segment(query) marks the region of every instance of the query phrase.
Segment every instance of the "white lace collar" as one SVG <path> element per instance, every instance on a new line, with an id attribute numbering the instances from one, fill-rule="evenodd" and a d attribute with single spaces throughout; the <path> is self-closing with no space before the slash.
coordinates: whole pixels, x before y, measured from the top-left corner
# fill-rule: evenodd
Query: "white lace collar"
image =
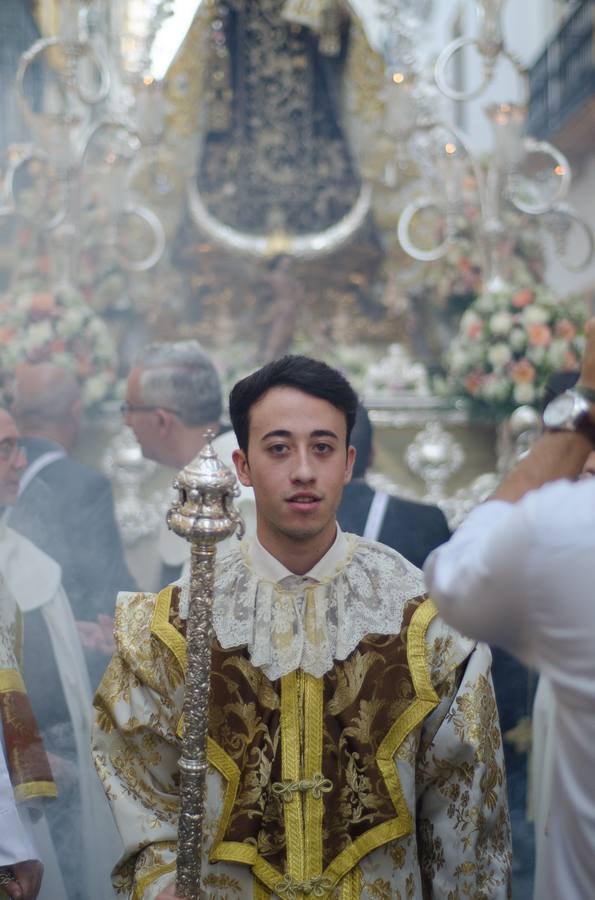
<path id="1" fill-rule="evenodd" d="M 224 556 L 217 564 L 213 609 L 213 625 L 219 643 L 226 649 L 238 646 L 247 646 L 252 664 L 261 668 L 268 679 L 275 680 L 299 668 L 318 678 L 330 670 L 335 660 L 344 660 L 367 634 L 396 634 L 400 631 L 406 601 L 424 593 L 423 577 L 420 571 L 389 547 L 338 531 L 335 542 L 319 563 L 305 576 L 294 576 L 252 539 L 243 541 L 237 549 Z M 188 581 L 182 584 L 180 614 L 185 617 L 188 600 Z"/>

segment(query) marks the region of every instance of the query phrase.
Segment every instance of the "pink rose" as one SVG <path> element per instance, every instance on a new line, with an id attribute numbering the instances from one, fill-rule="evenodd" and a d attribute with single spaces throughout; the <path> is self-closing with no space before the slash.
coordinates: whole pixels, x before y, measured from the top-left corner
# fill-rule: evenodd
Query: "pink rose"
<path id="1" fill-rule="evenodd" d="M 523 358 L 512 366 L 511 371 L 511 377 L 516 384 L 533 383 L 535 376 L 535 368 L 527 359 Z"/>
<path id="2" fill-rule="evenodd" d="M 565 318 L 560 320 L 556 325 L 555 330 L 556 335 L 568 341 L 572 340 L 577 335 L 577 330 L 574 324 L 569 320 Z"/>
<path id="3" fill-rule="evenodd" d="M 525 289 L 518 292 L 513 296 L 512 301 L 512 305 L 516 308 L 522 308 L 532 303 L 534 299 L 534 293 L 529 289 Z"/>
<path id="4" fill-rule="evenodd" d="M 544 324 L 530 324 L 527 328 L 529 343 L 533 346 L 541 347 L 548 346 L 551 342 L 552 337 L 550 328 Z"/>

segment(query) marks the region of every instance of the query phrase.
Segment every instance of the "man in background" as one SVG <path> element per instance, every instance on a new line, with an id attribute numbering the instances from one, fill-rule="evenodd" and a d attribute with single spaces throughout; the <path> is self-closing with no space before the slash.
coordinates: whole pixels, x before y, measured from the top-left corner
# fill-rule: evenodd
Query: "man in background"
<path id="1" fill-rule="evenodd" d="M 81 392 L 77 377 L 68 369 L 48 363 L 19 365 L 15 374 L 14 416 L 19 428 L 26 464 L 22 473 L 19 499 L 10 516 L 10 524 L 56 561 L 61 566 L 63 582 L 76 620 L 85 623 L 86 655 L 92 687 L 98 683 L 107 663 L 107 655 L 100 649 L 103 636 L 100 617 L 113 615 L 117 591 L 136 586 L 125 562 L 121 538 L 116 521 L 111 487 L 108 479 L 93 469 L 77 461 L 71 454 L 79 438 L 82 412 Z M 97 643 L 93 640 L 94 628 L 97 634 Z"/>
<path id="2" fill-rule="evenodd" d="M 222 400 L 220 380 L 214 365 L 197 340 L 186 341 L 153 343 L 147 346 L 128 376 L 125 402 L 122 409 L 126 423 L 134 433 L 145 457 L 172 468 L 172 476 L 194 459 L 205 445 L 208 430 L 214 435 L 213 446 L 220 459 L 232 468 L 232 454 L 237 445 L 233 430 L 222 428 Z M 159 540 L 159 550 L 162 561 L 161 585 L 176 579 L 189 556 L 189 543 L 167 529 L 164 518 Z M 253 532 L 255 518 L 253 493 L 251 488 L 242 487 L 237 503 L 248 533 Z"/>
<path id="3" fill-rule="evenodd" d="M 593 895 L 595 880 L 595 784 L 592 776 L 595 757 L 595 608 L 592 596 L 595 573 L 595 482 L 592 478 L 576 481 L 595 446 L 595 318 L 586 327 L 587 343 L 578 385 L 550 401 L 544 412 L 545 433 L 529 450 L 488 501 L 473 511 L 449 541 L 430 556 L 425 567 L 426 581 L 444 617 L 467 634 L 498 644 L 547 677 L 553 697 L 553 720 L 536 794 L 537 855 L 535 897 L 539 900 L 582 900 Z"/>
<path id="4" fill-rule="evenodd" d="M 43 797 L 55 797 L 56 791 L 47 759 L 30 706 L 17 660 L 19 651 L 20 617 L 15 601 L 0 573 L 0 887 L 11 900 L 34 900 L 38 895 L 44 868 L 40 860 L 41 856 L 32 838 L 29 817 L 30 807 L 41 803 Z M 4 454 L 4 449 L 0 443 L 0 455 Z M 28 797 L 36 798 L 27 804 Z M 45 891 L 45 898 L 52 896 Z"/>
<path id="5" fill-rule="evenodd" d="M 407 500 L 374 490 L 365 480 L 366 473 L 373 460 L 373 427 L 368 413 L 364 406 L 359 403 L 351 441 L 357 452 L 351 482 L 345 486 L 342 499 L 337 512 L 337 519 L 342 529 L 383 543 L 395 549 L 416 566 L 421 567 L 430 551 L 450 538 L 450 532 L 445 516 L 438 507 Z"/>
<path id="6" fill-rule="evenodd" d="M 92 693 L 80 638 L 70 604 L 62 585 L 60 564 L 7 524 L 6 515 L 17 499 L 20 476 L 27 464 L 18 429 L 8 411 L 0 408 L 0 574 L 20 610 L 24 635 L 21 670 L 28 687 L 28 697 L 53 768 L 59 795 L 47 809 L 47 828 L 38 834 L 46 819 L 33 823 L 33 834 L 43 860 L 56 859 L 54 885 L 58 879 L 60 885 L 47 895 L 46 900 L 105 900 L 112 895 L 109 882 L 107 857 L 119 848 L 119 840 L 91 763 L 90 742 Z M 7 697 L 0 679 L 0 709 Z M 4 723 L 14 718 L 10 712 Z M 15 687 L 12 678 L 7 687 Z"/>

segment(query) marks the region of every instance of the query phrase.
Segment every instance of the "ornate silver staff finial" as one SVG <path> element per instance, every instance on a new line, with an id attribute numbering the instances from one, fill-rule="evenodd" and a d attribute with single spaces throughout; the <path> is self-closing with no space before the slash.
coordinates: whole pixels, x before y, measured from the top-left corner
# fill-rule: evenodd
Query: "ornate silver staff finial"
<path id="1" fill-rule="evenodd" d="M 179 896 L 196 900 L 200 895 L 202 851 L 207 759 L 208 714 L 211 664 L 213 582 L 216 544 L 236 532 L 241 536 L 244 530 L 243 522 L 232 501 L 238 492 L 235 475 L 218 458 L 211 443 L 214 433 L 205 434 L 207 441 L 197 457 L 181 470 L 173 484 L 180 494 L 167 514 L 168 527 L 191 543 L 190 599 L 187 623 L 187 667 L 185 680 L 183 753 L 179 761 L 181 801 L 178 834 L 176 892 Z"/>
<path id="2" fill-rule="evenodd" d="M 211 442 L 215 435 L 210 429 L 205 435 L 207 441 L 196 458 L 180 471 L 173 482 L 173 486 L 179 493 L 178 500 L 174 502 L 167 515 L 167 526 L 178 535 L 194 543 L 213 544 L 230 536 L 237 530 L 239 537 L 243 536 L 244 526 L 240 514 L 233 508 L 233 498 L 239 494 L 236 477 L 232 471 L 220 461 L 215 452 Z"/>

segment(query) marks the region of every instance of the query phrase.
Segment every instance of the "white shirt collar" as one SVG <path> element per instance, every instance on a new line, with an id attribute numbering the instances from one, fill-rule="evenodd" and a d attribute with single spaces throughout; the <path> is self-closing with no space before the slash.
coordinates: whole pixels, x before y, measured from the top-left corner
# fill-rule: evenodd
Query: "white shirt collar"
<path id="1" fill-rule="evenodd" d="M 349 544 L 343 532 L 337 523 L 337 532 L 333 544 L 320 560 L 307 572 L 302 576 L 297 576 L 288 569 L 262 545 L 256 536 L 250 539 L 249 555 L 253 570 L 257 578 L 278 583 L 289 577 L 295 578 L 299 577 L 319 582 L 333 577 L 338 569 L 342 568 L 350 550 Z"/>

